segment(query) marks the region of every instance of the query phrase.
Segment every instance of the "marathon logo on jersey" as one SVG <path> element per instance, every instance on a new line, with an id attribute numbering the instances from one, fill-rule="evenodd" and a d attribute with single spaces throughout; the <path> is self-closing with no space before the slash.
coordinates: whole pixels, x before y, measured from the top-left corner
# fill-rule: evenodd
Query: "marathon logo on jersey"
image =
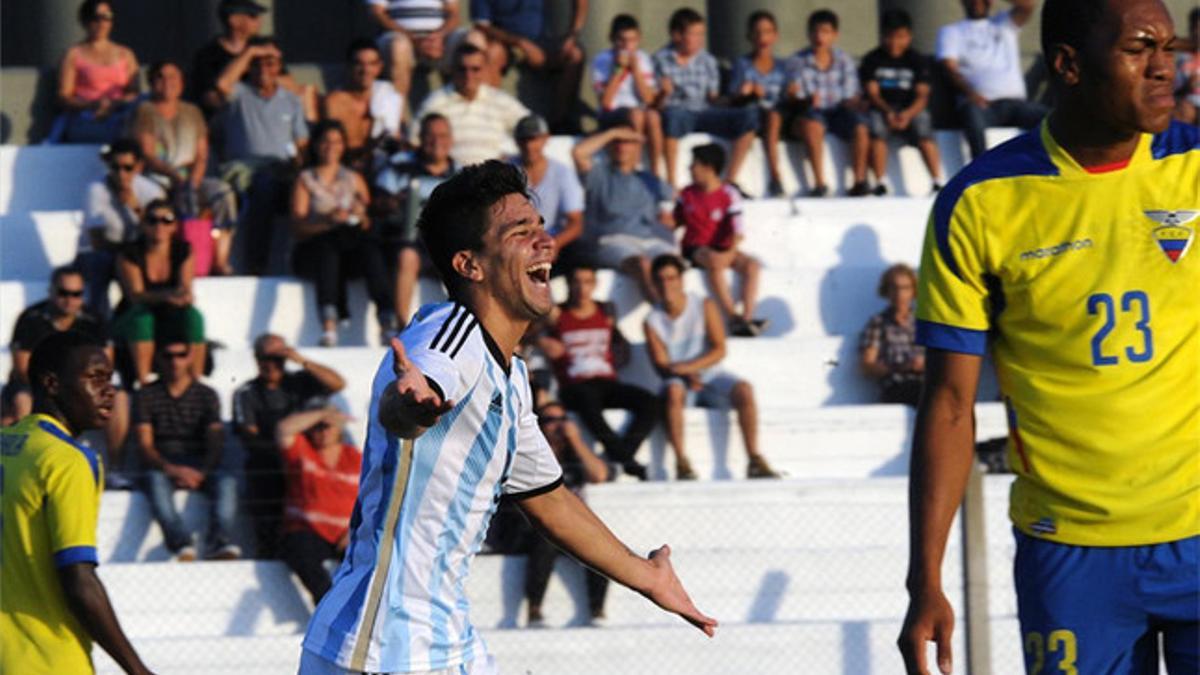
<path id="1" fill-rule="evenodd" d="M 1073 251 L 1089 249 L 1093 247 L 1093 241 L 1089 238 L 1061 243 L 1053 246 L 1038 248 L 1022 252 L 1019 257 L 1021 262 L 1025 262 L 1055 257 Z"/>
<path id="2" fill-rule="evenodd" d="M 1200 216 L 1200 211 L 1178 210 L 1174 211 L 1160 210 L 1147 210 L 1143 213 L 1152 220 L 1161 224 L 1152 230 L 1152 235 L 1160 248 L 1172 263 L 1176 263 L 1186 255 L 1194 240 L 1194 230 L 1184 225 Z"/>
<path id="3" fill-rule="evenodd" d="M 1046 517 L 1040 519 L 1032 524 L 1030 528 L 1034 533 L 1046 535 L 1053 535 L 1057 533 L 1057 527 L 1055 522 L 1052 518 Z"/>

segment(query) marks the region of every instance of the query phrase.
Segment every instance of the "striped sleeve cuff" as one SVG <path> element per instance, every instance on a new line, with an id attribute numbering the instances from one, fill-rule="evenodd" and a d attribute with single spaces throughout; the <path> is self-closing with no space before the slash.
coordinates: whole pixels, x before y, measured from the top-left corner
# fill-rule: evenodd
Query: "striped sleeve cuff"
<path id="1" fill-rule="evenodd" d="M 56 552 L 53 557 L 56 568 L 64 567 L 68 565 L 80 563 L 87 563 L 98 564 L 98 555 L 95 547 L 91 546 L 76 546 L 62 549 Z"/>
<path id="2" fill-rule="evenodd" d="M 512 500 L 519 501 L 523 500 L 547 493 L 563 485 L 563 479 L 561 476 L 552 482 L 546 485 L 526 491 L 504 495 L 505 498 Z"/>
<path id="3" fill-rule="evenodd" d="M 970 329 L 918 319 L 916 329 L 916 342 L 926 347 L 960 353 L 982 356 L 986 353 L 987 341 L 987 331 Z"/>

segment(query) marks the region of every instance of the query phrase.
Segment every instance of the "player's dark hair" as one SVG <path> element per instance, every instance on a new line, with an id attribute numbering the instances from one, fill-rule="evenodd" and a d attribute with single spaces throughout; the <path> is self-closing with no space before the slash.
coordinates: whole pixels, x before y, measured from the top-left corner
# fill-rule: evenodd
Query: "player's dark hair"
<path id="1" fill-rule="evenodd" d="M 915 288 L 917 281 L 917 276 L 915 270 L 907 264 L 903 263 L 896 263 L 886 269 L 881 276 L 879 282 L 877 289 L 877 294 L 881 297 L 886 297 L 891 288 L 893 282 L 893 278 L 897 276 L 907 276 L 912 282 Z"/>
<path id="2" fill-rule="evenodd" d="M 1089 35 L 1104 15 L 1106 3 L 1093 0 L 1046 0 L 1043 6 L 1041 20 L 1041 47 L 1046 64 L 1053 71 L 1053 51 L 1056 44 L 1065 44 L 1082 51 Z"/>
<path id="3" fill-rule="evenodd" d="M 640 26 L 636 18 L 630 14 L 623 13 L 615 16 L 612 20 L 610 26 L 609 37 L 610 41 L 615 40 L 620 33 L 629 30 L 640 30 Z"/>
<path id="4" fill-rule="evenodd" d="M 169 59 L 166 59 L 153 62 L 148 69 L 148 79 L 152 81 L 154 79 L 160 76 L 163 70 L 169 66 L 174 66 L 180 73 L 183 77 L 183 69 L 178 62 Z"/>
<path id="5" fill-rule="evenodd" d="M 686 269 L 686 265 L 682 258 L 677 255 L 676 254 L 662 254 L 654 258 L 651 264 L 651 272 L 653 277 L 657 277 L 658 272 L 667 267 L 673 267 L 682 275 Z"/>
<path id="6" fill-rule="evenodd" d="M 382 58 L 382 53 L 379 47 L 375 41 L 368 38 L 361 37 L 352 41 L 348 47 L 345 56 L 347 63 L 353 63 L 355 54 L 360 51 L 367 50 L 373 51 Z"/>
<path id="7" fill-rule="evenodd" d="M 683 7 L 676 10 L 671 14 L 668 25 L 670 33 L 684 32 L 693 25 L 704 22 L 703 16 L 697 11 L 689 7 Z"/>
<path id="8" fill-rule="evenodd" d="M 80 24 L 84 26 L 94 18 L 98 12 L 101 5 L 107 5 L 112 12 L 112 2 L 109 0 L 85 0 L 79 7 L 77 11 L 77 19 Z"/>
<path id="9" fill-rule="evenodd" d="M 709 143 L 696 146 L 692 149 L 693 160 L 698 163 L 714 170 L 719 176 L 725 167 L 726 159 L 726 154 L 723 148 L 719 145 L 715 143 Z"/>
<path id="10" fill-rule="evenodd" d="M 452 297 L 459 295 L 467 281 L 454 270 L 452 263 L 455 254 L 462 250 L 479 251 L 484 247 L 483 238 L 493 206 L 509 194 L 517 194 L 529 199 L 526 175 L 519 167 L 499 160 L 489 160 L 483 163 L 468 166 L 435 188 L 418 218 L 417 228 L 435 267 Z"/>
<path id="11" fill-rule="evenodd" d="M 887 34 L 899 29 L 907 29 L 911 31 L 912 27 L 912 20 L 910 14 L 905 10 L 901 8 L 893 8 L 882 13 L 880 24 L 882 33 Z"/>
<path id="12" fill-rule="evenodd" d="M 82 269 L 74 264 L 69 264 L 54 268 L 50 277 L 50 283 L 52 287 L 57 287 L 58 282 L 65 276 L 76 276 L 85 277 Z"/>
<path id="13" fill-rule="evenodd" d="M 769 22 L 774 27 L 778 28 L 778 24 L 775 15 L 769 11 L 760 9 L 753 12 L 748 17 L 746 27 L 748 31 L 752 31 L 757 23 L 764 20 Z"/>
<path id="14" fill-rule="evenodd" d="M 810 33 L 823 24 L 828 24 L 832 26 L 835 31 L 839 30 L 839 19 L 836 13 L 828 9 L 818 9 L 810 14 L 807 23 L 807 29 Z"/>
<path id="15" fill-rule="evenodd" d="M 77 331 L 69 331 L 54 332 L 40 340 L 34 345 L 30 359 L 27 373 L 30 384 L 35 396 L 45 393 L 43 380 L 45 375 L 53 373 L 61 380 L 70 379 L 72 373 L 67 371 L 68 366 L 75 365 L 73 357 L 78 350 L 85 348 L 98 348 L 102 346 L 89 336 Z"/>

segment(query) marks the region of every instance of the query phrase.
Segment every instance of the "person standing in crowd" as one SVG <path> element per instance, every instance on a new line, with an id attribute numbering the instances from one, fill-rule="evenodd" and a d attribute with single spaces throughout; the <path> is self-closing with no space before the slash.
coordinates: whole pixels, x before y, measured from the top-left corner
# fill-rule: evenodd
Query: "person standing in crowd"
<path id="1" fill-rule="evenodd" d="M 929 59 L 911 47 L 912 41 L 911 18 L 903 9 L 892 9 L 883 13 L 881 20 L 882 45 L 863 57 L 860 69 L 860 78 L 870 108 L 868 117 L 871 140 L 870 164 L 878 182 L 873 194 L 882 195 L 887 193 L 886 170 L 889 137 L 899 137 L 917 147 L 933 182 L 933 192 L 938 191 L 945 180 L 941 172 L 940 156 L 933 134 L 932 118 L 928 110 L 932 76 Z"/>
<path id="2" fill-rule="evenodd" d="M 92 450 L 75 439 L 79 433 L 106 426 L 112 411 L 115 391 L 111 383 L 113 369 L 101 346 L 80 333 L 68 331 L 51 334 L 35 348 L 29 362 L 29 376 L 34 399 L 33 413 L 14 426 L 0 429 L 0 470 L 5 488 L 0 503 L 4 525 L 0 541 L 6 557 L 0 571 L 0 672 L 33 675 L 95 672 L 90 651 L 94 639 L 128 675 L 150 675 L 121 628 L 95 569 L 99 561 L 96 535 L 104 464 Z"/>
<path id="3" fill-rule="evenodd" d="M 757 407 L 751 383 L 715 367 L 725 358 L 725 332 L 719 311 L 714 301 L 686 293 L 683 284 L 684 261 L 676 255 L 662 255 L 653 260 L 652 275 L 663 300 L 649 314 L 644 324 L 647 347 L 652 364 L 664 380 L 663 392 L 667 438 L 676 458 L 676 479 L 693 481 L 698 477 L 687 457 L 684 442 L 684 407 L 690 404 L 723 411 L 735 408 L 748 460 L 747 478 L 778 478 L 779 474 L 770 467 L 758 446 Z"/>
<path id="4" fill-rule="evenodd" d="M 572 158 L 585 186 L 585 227 L 581 239 L 584 261 L 601 268 L 618 270 L 632 278 L 638 285 L 645 299 L 655 303 L 659 297 L 650 277 L 650 262 L 655 256 L 677 251 L 669 229 L 674 225 L 670 209 L 672 193 L 669 186 L 648 172 L 637 169 L 642 155 L 642 137 L 629 126 L 616 126 L 580 140 L 572 150 Z M 593 156 L 606 147 L 609 153 L 608 161 L 594 162 Z"/>
<path id="5" fill-rule="evenodd" d="M 725 160 L 725 152 L 719 145 L 711 143 L 693 147 L 693 159 L 690 170 L 694 182 L 680 192 L 675 205 L 675 226 L 685 228 L 681 244 L 683 257 L 705 271 L 709 285 L 726 320 L 731 334 L 740 337 L 757 337 L 766 328 L 767 320 L 754 317 L 762 265 L 757 259 L 738 249 L 745 230 L 741 195 L 734 186 L 722 180 L 721 175 Z M 740 312 L 733 297 L 727 275 L 730 270 L 741 278 L 741 307 Z"/>
<path id="6" fill-rule="evenodd" d="M 184 83 L 182 70 L 175 62 L 161 61 L 150 66 L 151 98 L 137 106 L 132 119 L 131 135 L 140 145 L 147 172 L 170 191 L 180 212 L 190 217 L 198 217 L 207 212 L 215 229 L 214 236 L 213 274 L 228 275 L 233 273 L 229 260 L 237 214 L 236 198 L 229 185 L 220 179 L 207 176 L 209 153 L 208 127 L 199 108 L 181 99 Z"/>
<path id="7" fill-rule="evenodd" d="M 193 304 L 192 284 L 194 275 L 194 261 L 189 244 L 177 237 L 178 219 L 172 205 L 163 199 L 148 204 L 141 225 L 141 237 L 123 247 L 117 261 L 122 296 L 112 327 L 113 334 L 127 344 L 133 363 L 136 384 L 143 385 L 150 382 L 156 345 L 164 336 L 183 339 L 191 346 L 191 375 L 198 379 L 203 373 L 207 355 L 204 318 Z"/>
<path id="8" fill-rule="evenodd" d="M 273 39 L 256 37 L 249 40 L 246 48 L 229 63 L 217 81 L 217 89 L 228 103 L 224 113 L 224 163 L 220 169 L 222 177 L 233 185 L 244 203 L 243 227 L 248 234 L 245 253 L 247 272 L 256 275 L 264 272 L 268 264 L 276 217 L 282 210 L 309 141 L 309 132 L 301 100 L 281 85 L 282 54 Z"/>
<path id="9" fill-rule="evenodd" d="M 166 549 L 179 561 L 194 561 L 198 554 L 194 535 L 189 532 L 176 508 L 173 496 L 175 490 L 203 491 L 210 500 L 209 525 L 203 552 L 205 559 L 230 560 L 239 558 L 242 550 L 231 540 L 237 511 L 237 478 L 221 467 L 224 439 L 217 392 L 195 379 L 190 368 L 192 346 L 184 340 L 166 339 L 158 350 L 160 379 L 141 388 L 136 394 L 134 404 L 134 425 L 145 469 L 145 487 L 152 514 L 162 530 Z"/>
<path id="10" fill-rule="evenodd" d="M 759 122 L 759 112 L 753 108 L 723 106 L 720 101 L 720 80 L 717 60 L 705 49 L 706 27 L 703 15 L 688 7 L 675 10 L 669 21 L 670 44 L 654 54 L 653 61 L 659 84 L 658 105 L 661 111 L 664 134 L 664 155 L 668 185 L 676 186 L 676 162 L 680 139 L 692 132 L 710 133 L 729 140 L 732 144 L 728 181 L 736 183 L 741 167 L 755 137 Z"/>
<path id="11" fill-rule="evenodd" d="M 421 120 L 428 114 L 439 113 L 448 119 L 453 130 L 454 142 L 450 153 L 457 165 L 464 166 L 502 157 L 511 153 L 513 132 L 518 121 L 530 113 L 527 108 L 510 95 L 485 83 L 484 72 L 487 62 L 487 53 L 465 42 L 457 48 L 452 58 L 453 67 L 451 83 L 431 93 L 421 105 L 414 119 Z M 419 143 L 415 126 L 410 140 L 414 145 Z"/>
<path id="12" fill-rule="evenodd" d="M 781 179 L 779 148 L 783 118 L 779 108 L 787 81 L 786 63 L 775 56 L 773 49 L 778 37 L 778 26 L 775 16 L 767 10 L 757 10 L 750 14 L 747 23 L 747 38 L 753 47 L 751 52 L 738 58 L 734 63 L 728 88 L 730 99 L 734 105 L 756 106 L 760 115 L 760 135 L 766 153 L 769 175 L 766 197 L 779 197 L 784 195 Z"/>
<path id="13" fill-rule="evenodd" d="M 398 329 L 391 287 L 388 281 L 381 248 L 377 237 L 371 229 L 367 210 L 370 199 L 368 187 L 362 176 L 342 164 L 347 136 L 337 121 L 324 121 L 315 128 L 311 166 L 302 171 L 293 189 L 291 204 L 292 230 L 296 243 L 293 259 L 297 275 L 312 280 L 316 287 L 316 301 L 322 325 L 321 346 L 332 347 L 338 343 L 337 326 L 340 320 L 349 318 L 346 285 L 348 279 L 360 275 L 365 279 L 369 295 L 374 303 L 383 342 Z"/>
<path id="14" fill-rule="evenodd" d="M 563 485 L 582 499 L 585 484 L 605 483 L 609 478 L 609 467 L 587 447 L 562 405 L 549 401 L 536 410 L 539 427 L 563 470 Z M 561 553 L 552 541 L 540 533 L 534 531 L 530 538 L 525 572 L 524 589 L 527 606 L 527 628 L 537 628 L 545 625 L 542 607 L 546 590 L 557 558 Z M 590 625 L 602 626 L 606 618 L 604 608 L 609 579 L 585 566 L 584 571 Z"/>
<path id="15" fill-rule="evenodd" d="M 132 104 L 138 96 L 138 73 L 140 67 L 133 50 L 110 40 L 115 17 L 112 4 L 106 0 L 86 0 L 79 6 L 78 19 L 87 34 L 82 42 L 68 49 L 59 67 L 57 102 L 64 112 L 56 121 L 48 137 L 48 142 L 83 143 L 109 143 L 116 139 L 126 125 Z"/>
<path id="16" fill-rule="evenodd" d="M 961 0 L 967 18 L 940 28 L 937 35 L 936 56 L 947 72 L 958 97 L 957 108 L 972 158 L 978 158 L 986 149 L 985 131 L 990 126 L 1016 126 L 1026 130 L 1036 126 L 1048 111 L 1042 104 L 1027 100 L 1027 90 L 1022 71 L 1019 48 L 1019 33 L 1033 15 L 1037 0 L 1009 0 L 1012 9 L 990 15 L 993 0 Z"/>
<path id="17" fill-rule="evenodd" d="M 825 173 L 825 137 L 827 130 L 850 145 L 853 184 L 847 191 L 847 196 L 858 197 L 870 194 L 867 176 L 869 137 L 857 69 L 853 57 L 836 45 L 839 34 L 839 18 L 832 10 L 822 9 L 812 13 L 807 21 L 810 46 L 799 51 L 788 62 L 789 80 L 787 93 L 788 105 L 795 111 L 789 122 L 791 135 L 802 140 L 813 171 L 814 183 L 807 195 L 811 197 L 825 197 L 829 191 Z"/>
<path id="18" fill-rule="evenodd" d="M 618 381 L 617 369 L 627 363 L 630 357 L 630 345 L 617 328 L 614 308 L 593 298 L 597 279 L 595 269 L 581 265 L 573 268 L 568 275 L 568 300 L 552 314 L 549 329 L 538 338 L 538 347 L 552 362 L 560 388 L 560 398 L 565 406 L 580 417 L 590 432 L 603 447 L 605 459 L 618 465 L 628 474 L 644 480 L 647 468 L 635 459 L 636 452 L 655 427 L 661 415 L 661 405 L 653 394 L 639 387 Z M 606 421 L 603 414 L 605 409 L 622 409 L 628 411 L 632 418 L 622 433 L 617 433 Z"/>
<path id="19" fill-rule="evenodd" d="M 280 336 L 268 333 L 259 336 L 254 340 L 253 349 L 258 373 L 256 377 L 238 387 L 233 394 L 233 430 L 245 449 L 244 469 L 246 478 L 246 506 L 254 525 L 256 558 L 269 559 L 278 557 L 285 491 L 283 465 L 276 447 L 276 428 L 280 420 L 300 410 L 303 403 L 315 397 L 326 397 L 340 392 L 346 383 L 337 371 L 300 354 Z M 288 363 L 297 365 L 299 370 L 287 370 Z"/>
<path id="20" fill-rule="evenodd" d="M 101 156 L 108 168 L 105 179 L 89 183 L 86 192 L 83 223 L 74 264 L 82 271 L 87 287 L 85 297 L 88 308 L 99 319 L 108 319 L 110 314 L 109 286 L 116 277 L 116 261 L 118 252 L 122 246 L 136 239 L 139 234 L 139 225 L 145 208 L 151 201 L 164 199 L 166 195 L 161 186 L 142 174 L 143 157 L 139 143 L 132 139 L 119 139 L 110 146 L 102 147 Z"/>
<path id="21" fill-rule="evenodd" d="M 314 605 L 318 604 L 332 585 L 332 580 L 324 565 L 325 560 L 340 560 L 349 545 L 351 517 L 357 495 L 362 458 L 360 450 L 343 440 L 343 428 L 350 419 L 336 407 L 319 398 L 305 403 L 304 409 L 279 420 L 276 430 L 276 449 L 286 467 L 286 499 L 283 517 L 283 559 L 311 595 Z"/>
<path id="22" fill-rule="evenodd" d="M 884 403 L 901 403 L 914 407 L 918 405 L 924 379 L 925 363 L 924 348 L 916 343 L 916 321 L 913 309 L 916 297 L 917 275 L 907 264 L 899 263 L 888 268 L 880 278 L 878 294 L 888 301 L 888 307 L 869 319 L 860 336 L 859 345 L 860 367 L 864 375 L 878 382 L 880 389 L 880 400 Z"/>
<path id="23" fill-rule="evenodd" d="M 579 238 L 583 231 L 584 192 L 578 176 L 571 167 L 556 160 L 546 157 L 544 150 L 550 138 L 550 131 L 546 120 L 534 113 L 518 121 L 514 134 L 519 153 L 513 160 L 526 174 L 531 191 L 535 198 L 534 202 L 543 218 L 544 226 L 554 239 L 556 248 L 559 253 Z"/>
<path id="24" fill-rule="evenodd" d="M 457 172 L 459 167 L 450 155 L 454 140 L 449 121 L 440 113 L 429 113 L 421 119 L 419 130 L 419 145 L 414 153 L 396 154 L 377 175 L 374 184 L 372 210 L 375 229 L 382 241 L 386 264 L 393 267 L 395 304 L 398 323 L 404 325 L 409 319 L 420 273 L 424 269 L 431 269 L 416 230 L 418 215 L 435 187 Z"/>
<path id="25" fill-rule="evenodd" d="M 376 166 L 397 149 L 401 138 L 401 118 L 404 112 L 405 97 L 398 92 L 391 82 L 379 79 L 383 66 L 383 59 L 378 46 L 372 40 L 360 39 L 352 42 L 346 53 L 348 78 L 346 88 L 331 91 L 323 100 L 323 119 L 338 121 L 346 131 L 347 139 L 346 164 L 368 179 L 374 175 Z"/>
<path id="26" fill-rule="evenodd" d="M 640 47 L 642 36 L 637 19 L 629 14 L 619 14 L 612 19 L 609 35 L 611 49 L 601 51 L 594 59 L 592 65 L 592 81 L 598 101 L 597 122 L 601 131 L 614 126 L 630 126 L 648 140 L 648 167 L 657 178 L 662 176 L 663 141 L 661 115 L 654 106 L 658 95 L 653 63 L 648 55 Z"/>

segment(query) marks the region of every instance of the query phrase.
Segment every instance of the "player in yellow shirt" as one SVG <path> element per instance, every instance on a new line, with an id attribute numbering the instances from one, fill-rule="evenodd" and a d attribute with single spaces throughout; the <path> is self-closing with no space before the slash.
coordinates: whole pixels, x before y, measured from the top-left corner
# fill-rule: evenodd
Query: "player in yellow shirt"
<path id="1" fill-rule="evenodd" d="M 34 393 L 34 413 L 0 432 L 0 468 L 2 519 L 0 547 L 0 673 L 31 675 L 94 672 L 90 654 L 92 638 L 98 642 L 128 674 L 149 673 L 121 630 L 104 588 L 97 576 L 96 525 L 104 472 L 98 454 L 73 439 L 76 433 L 104 426 L 111 414 L 115 393 L 110 381 L 113 370 L 102 348 L 78 333 L 64 332 L 48 336 L 36 346 L 30 359 L 29 378 Z"/>
<path id="2" fill-rule="evenodd" d="M 1156 673 L 1160 653 L 1171 673 L 1200 673 L 1200 253 L 1190 252 L 1200 215 L 1200 129 L 1171 122 L 1174 28 L 1162 0 L 1046 0 L 1042 20 L 1043 53 L 1053 75 L 1057 105 L 1040 128 L 998 147 L 967 167 L 940 193 L 931 216 L 920 277 L 918 340 L 928 348 L 926 389 L 917 417 L 911 473 L 909 607 L 899 642 L 909 673 L 927 673 L 926 641 L 936 641 L 938 669 L 950 672 L 953 613 L 941 588 L 940 568 L 950 525 L 962 497 L 974 450 L 973 407 L 983 354 L 990 347 L 1010 421 L 1009 459 L 1016 476 L 1009 507 L 1018 545 L 1014 573 L 1027 672 Z"/>

